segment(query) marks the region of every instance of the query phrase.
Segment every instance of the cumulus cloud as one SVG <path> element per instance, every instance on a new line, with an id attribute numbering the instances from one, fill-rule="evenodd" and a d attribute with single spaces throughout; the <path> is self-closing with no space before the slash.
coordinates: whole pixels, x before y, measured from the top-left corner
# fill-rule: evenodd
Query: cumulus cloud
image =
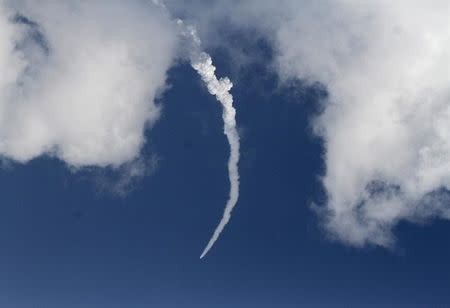
<path id="1" fill-rule="evenodd" d="M 195 10 L 192 18 L 200 18 L 199 25 L 206 24 L 220 16 L 241 27 L 258 28 L 271 38 L 276 54 L 276 65 L 283 79 L 298 78 L 311 83 L 319 82 L 325 85 L 330 95 L 324 105 L 324 111 L 314 122 L 315 133 L 324 139 L 326 171 L 322 179 L 329 198 L 321 212 L 327 230 L 336 238 L 352 245 L 361 246 L 369 243 L 388 247 L 394 242 L 393 229 L 400 220 L 421 221 L 432 218 L 450 218 L 450 207 L 448 195 L 450 188 L 450 18 L 450 6 L 447 1 L 405 1 L 307 0 L 303 1 L 285 0 L 263 0 L 239 2 L 216 1 L 207 19 Z"/>
<path id="2" fill-rule="evenodd" d="M 393 243 L 392 229 L 400 219 L 414 220 L 436 216 L 448 217 L 450 211 L 449 202 L 436 196 L 445 193 L 441 188 L 450 189 L 450 24 L 449 20 L 450 8 L 447 1 L 437 1 L 426 3 L 422 1 L 371 1 L 362 3 L 357 1 L 316 1 L 304 3 L 301 10 L 289 9 L 297 13 L 277 31 L 280 70 L 285 74 L 311 81 L 319 81 L 327 86 L 330 96 L 324 112 L 315 122 L 316 132 L 324 138 L 326 150 L 325 156 L 326 172 L 323 181 L 329 197 L 326 214 L 326 227 L 340 239 L 354 245 L 370 243 L 387 246 Z M 432 198 L 433 207 L 428 206 Z"/>
<path id="3" fill-rule="evenodd" d="M 38 2 L 29 0 L 9 1 L 0 1 L 0 68 L 2 72 L 0 79 L 0 155 L 19 162 L 26 162 L 38 156 L 46 154 L 60 158 L 72 166 L 117 166 L 136 159 L 144 142 L 144 129 L 152 125 L 159 116 L 159 108 L 153 101 L 165 82 L 165 74 L 174 57 L 177 29 L 165 12 L 145 0 L 121 1 L 117 0 L 77 1 L 64 1 L 48 0 Z"/>

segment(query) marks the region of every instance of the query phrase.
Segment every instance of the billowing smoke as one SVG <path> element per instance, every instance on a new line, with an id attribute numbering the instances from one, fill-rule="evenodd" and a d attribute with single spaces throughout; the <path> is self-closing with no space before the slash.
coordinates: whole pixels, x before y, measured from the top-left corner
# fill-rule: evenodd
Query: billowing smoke
<path id="1" fill-rule="evenodd" d="M 230 194 L 222 217 L 212 236 L 200 257 L 201 260 L 213 246 L 228 223 L 231 217 L 231 214 L 239 198 L 239 176 L 238 167 L 240 152 L 240 141 L 236 126 L 236 111 L 233 105 L 233 97 L 230 92 L 233 85 L 227 77 L 218 79 L 215 73 L 216 68 L 213 64 L 211 58 L 207 53 L 200 51 L 200 46 L 201 42 L 195 29 L 191 26 L 184 24 L 182 20 L 177 21 L 183 35 L 189 40 L 188 45 L 190 46 L 188 51 L 192 67 L 196 70 L 207 87 L 209 93 L 215 96 L 218 101 L 222 104 L 223 110 L 224 131 L 230 146 L 230 154 L 228 164 L 228 168 L 230 187 Z"/>
<path id="2" fill-rule="evenodd" d="M 165 83 L 165 75 L 175 56 L 177 36 L 177 29 L 165 12 L 142 0 L 121 1 L 117 0 L 76 1 L 64 0 L 46 0 L 42 1 L 24 0 L 1 0 L 0 5 L 0 126 L 0 156 L 19 162 L 26 162 L 43 154 L 59 158 L 72 166 L 117 166 L 137 159 L 144 142 L 144 131 L 158 119 L 161 110 L 153 101 Z"/>
<path id="3" fill-rule="evenodd" d="M 436 217 L 448 219 L 450 215 L 448 192 L 450 188 L 450 18 L 450 7 L 447 1 L 424 2 L 420 1 L 368 1 L 363 4 L 359 1 L 306 1 L 301 10 L 293 1 L 289 4 L 291 12 L 297 12 L 277 30 L 279 54 L 278 60 L 282 73 L 313 82 L 318 81 L 325 84 L 330 94 L 323 113 L 315 122 L 316 133 L 325 141 L 326 173 L 322 179 L 328 194 L 328 201 L 322 215 L 327 230 L 337 239 L 356 246 L 371 244 L 390 246 L 395 242 L 392 230 L 400 220 L 421 221 Z"/>

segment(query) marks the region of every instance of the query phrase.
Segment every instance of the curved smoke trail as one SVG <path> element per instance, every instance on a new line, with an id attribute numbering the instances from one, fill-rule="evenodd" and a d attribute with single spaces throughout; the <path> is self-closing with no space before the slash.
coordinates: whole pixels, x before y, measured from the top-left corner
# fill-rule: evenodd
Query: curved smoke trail
<path id="1" fill-rule="evenodd" d="M 227 77 L 218 79 L 215 75 L 215 68 L 209 55 L 203 52 L 198 57 L 191 62 L 192 66 L 198 73 L 207 86 L 209 93 L 215 96 L 218 101 L 222 104 L 223 108 L 224 132 L 228 140 L 230 147 L 230 155 L 228 163 L 228 167 L 230 186 L 230 194 L 222 218 L 206 247 L 200 257 L 200 259 L 204 257 L 212 247 L 231 218 L 231 213 L 237 202 L 239 195 L 239 177 L 238 168 L 240 143 L 235 120 L 236 111 L 233 105 L 233 98 L 229 91 L 233 87 L 231 82 Z"/>
<path id="2" fill-rule="evenodd" d="M 230 187 L 230 192 L 228 200 L 225 207 L 223 215 L 211 238 L 200 257 L 201 260 L 209 251 L 217 240 L 231 218 L 231 213 L 236 204 L 239 197 L 239 174 L 238 170 L 240 142 L 239 136 L 236 127 L 236 118 L 235 120 L 236 111 L 233 105 L 233 97 L 230 93 L 233 84 L 227 77 L 218 79 L 215 73 L 216 68 L 213 64 L 210 55 L 200 51 L 200 46 L 201 42 L 195 30 L 192 26 L 185 26 L 182 20 L 177 20 L 178 25 L 183 29 L 181 31 L 184 37 L 190 37 L 191 50 L 189 51 L 191 64 L 200 76 L 203 82 L 205 83 L 210 94 L 214 95 L 218 101 L 222 104 L 223 108 L 224 133 L 230 146 L 230 155 L 228 163 L 228 168 Z"/>
<path id="3" fill-rule="evenodd" d="M 181 19 L 177 19 L 177 23 L 180 28 L 181 35 L 188 38 L 188 42 L 191 65 L 197 72 L 207 87 L 210 94 L 214 95 L 218 101 L 222 104 L 223 108 L 224 133 L 230 146 L 230 155 L 228 163 L 228 168 L 230 187 L 230 193 L 221 219 L 207 245 L 200 256 L 200 260 L 207 254 L 219 237 L 231 218 L 231 214 L 239 198 L 239 176 L 238 167 L 240 152 L 240 139 L 236 127 L 236 118 L 235 120 L 236 111 L 233 105 L 233 98 L 230 92 L 233 85 L 231 81 L 227 77 L 218 79 L 215 74 L 216 67 L 213 65 L 211 57 L 206 52 L 202 52 L 200 48 L 201 42 L 194 27 L 185 24 Z M 163 2 L 159 0 L 151 0 L 154 4 L 160 7 L 168 13 L 167 9 Z"/>

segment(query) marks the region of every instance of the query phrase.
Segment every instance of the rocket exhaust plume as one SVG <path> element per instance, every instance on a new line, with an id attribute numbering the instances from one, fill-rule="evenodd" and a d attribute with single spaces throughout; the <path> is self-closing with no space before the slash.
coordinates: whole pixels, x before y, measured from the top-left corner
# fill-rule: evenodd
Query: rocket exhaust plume
<path id="1" fill-rule="evenodd" d="M 228 77 L 218 79 L 215 73 L 216 67 L 213 65 L 211 57 L 207 53 L 200 51 L 200 40 L 194 28 L 190 26 L 184 26 L 183 21 L 178 19 L 177 24 L 182 27 L 182 34 L 186 37 L 190 38 L 191 43 L 190 58 L 191 64 L 200 76 L 203 82 L 205 83 L 210 94 L 215 96 L 218 101 L 222 104 L 223 110 L 222 116 L 224 123 L 224 134 L 226 135 L 230 148 L 230 154 L 228 164 L 228 168 L 230 187 L 230 192 L 228 200 L 225 207 L 223 215 L 211 238 L 200 257 L 201 260 L 207 254 L 219 237 L 221 233 L 230 220 L 232 211 L 238 201 L 239 195 L 239 174 L 238 170 L 240 141 L 236 126 L 236 118 L 235 120 L 236 111 L 233 105 L 233 98 L 229 91 L 233 86 Z"/>
<path id="2" fill-rule="evenodd" d="M 216 68 L 213 64 L 210 55 L 200 49 L 201 42 L 194 27 L 186 24 L 180 19 L 175 20 L 180 28 L 180 34 L 188 40 L 187 44 L 191 65 L 197 72 L 200 76 L 203 82 L 205 83 L 210 94 L 214 95 L 218 101 L 222 104 L 223 109 L 224 133 L 226 135 L 230 148 L 230 154 L 228 162 L 228 168 L 230 187 L 229 197 L 225 207 L 223 215 L 213 234 L 201 255 L 200 260 L 209 252 L 231 218 L 231 214 L 239 198 L 239 176 L 238 167 L 240 152 L 240 141 L 236 126 L 236 118 L 235 120 L 236 111 L 233 105 L 233 98 L 230 92 L 233 85 L 231 81 L 227 77 L 218 79 L 215 73 Z M 159 7 L 168 13 L 167 8 L 162 0 L 152 0 L 153 4 Z"/>
<path id="3" fill-rule="evenodd" d="M 238 168 L 240 143 L 235 120 L 236 111 L 233 105 L 233 97 L 229 92 L 232 87 L 231 81 L 227 78 L 218 79 L 215 75 L 215 68 L 209 55 L 203 52 L 192 62 L 192 66 L 198 73 L 207 86 L 209 93 L 216 96 L 216 99 L 223 105 L 223 110 L 224 132 L 228 140 L 230 147 L 230 155 L 228 163 L 228 167 L 230 186 L 230 194 L 224 210 L 223 216 L 206 247 L 202 253 L 200 259 L 204 257 L 212 247 L 231 218 L 231 213 L 237 202 L 239 195 L 239 177 Z"/>

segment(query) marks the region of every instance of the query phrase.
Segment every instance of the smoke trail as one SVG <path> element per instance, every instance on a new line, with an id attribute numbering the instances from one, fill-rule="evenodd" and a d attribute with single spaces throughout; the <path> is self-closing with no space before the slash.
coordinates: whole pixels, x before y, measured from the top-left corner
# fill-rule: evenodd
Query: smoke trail
<path id="1" fill-rule="evenodd" d="M 230 192 L 228 200 L 226 204 L 222 218 L 215 230 L 212 236 L 200 257 L 201 260 L 209 251 L 217 240 L 231 218 L 231 213 L 237 202 L 239 195 L 239 174 L 238 169 L 240 141 L 236 126 L 236 118 L 235 120 L 236 111 L 233 105 L 233 98 L 229 91 L 233 86 L 228 77 L 218 79 L 215 74 L 216 67 L 213 65 L 211 57 L 207 53 L 200 51 L 200 46 L 201 42 L 195 30 L 192 26 L 185 26 L 182 20 L 177 20 L 178 25 L 181 27 L 181 32 L 183 36 L 190 38 L 190 59 L 192 67 L 197 71 L 203 81 L 207 86 L 209 93 L 215 96 L 218 101 L 222 104 L 223 108 L 224 133 L 230 146 L 230 155 L 228 163 L 228 168 L 230 187 Z"/>
<path id="2" fill-rule="evenodd" d="M 218 101 L 222 104 L 223 108 L 224 133 L 230 146 L 230 155 L 228 163 L 228 168 L 230 187 L 229 197 L 225 207 L 223 215 L 207 245 L 200 256 L 200 260 L 207 254 L 219 237 L 231 218 L 231 214 L 239 198 L 239 174 L 238 170 L 240 142 L 238 133 L 236 127 L 236 118 L 235 120 L 236 111 L 233 105 L 233 98 L 229 91 L 230 91 L 233 85 L 231 81 L 227 77 L 218 79 L 215 74 L 216 67 L 213 65 L 211 57 L 205 52 L 201 51 L 200 47 L 201 43 L 196 30 L 193 26 L 185 25 L 181 19 L 177 19 L 176 22 L 180 28 L 180 32 L 182 36 L 188 39 L 187 46 L 192 67 L 197 71 L 203 81 L 207 86 L 209 93 L 215 96 Z M 162 0 L 152 0 L 153 4 L 159 7 L 169 14 L 167 8 Z"/>
<path id="3" fill-rule="evenodd" d="M 236 127 L 236 121 L 235 119 L 236 111 L 233 105 L 233 97 L 229 92 L 232 87 L 231 81 L 227 77 L 218 79 L 215 75 L 215 67 L 212 63 L 211 57 L 207 54 L 203 52 L 197 58 L 192 60 L 192 66 L 198 73 L 207 86 L 209 93 L 215 96 L 218 101 L 222 104 L 223 108 L 224 132 L 228 140 L 230 147 L 230 155 L 228 163 L 228 167 L 230 186 L 230 194 L 222 218 L 206 247 L 200 257 L 201 260 L 212 247 L 231 218 L 231 213 L 237 202 L 239 195 L 239 177 L 238 168 L 240 143 L 239 142 L 239 136 Z"/>

